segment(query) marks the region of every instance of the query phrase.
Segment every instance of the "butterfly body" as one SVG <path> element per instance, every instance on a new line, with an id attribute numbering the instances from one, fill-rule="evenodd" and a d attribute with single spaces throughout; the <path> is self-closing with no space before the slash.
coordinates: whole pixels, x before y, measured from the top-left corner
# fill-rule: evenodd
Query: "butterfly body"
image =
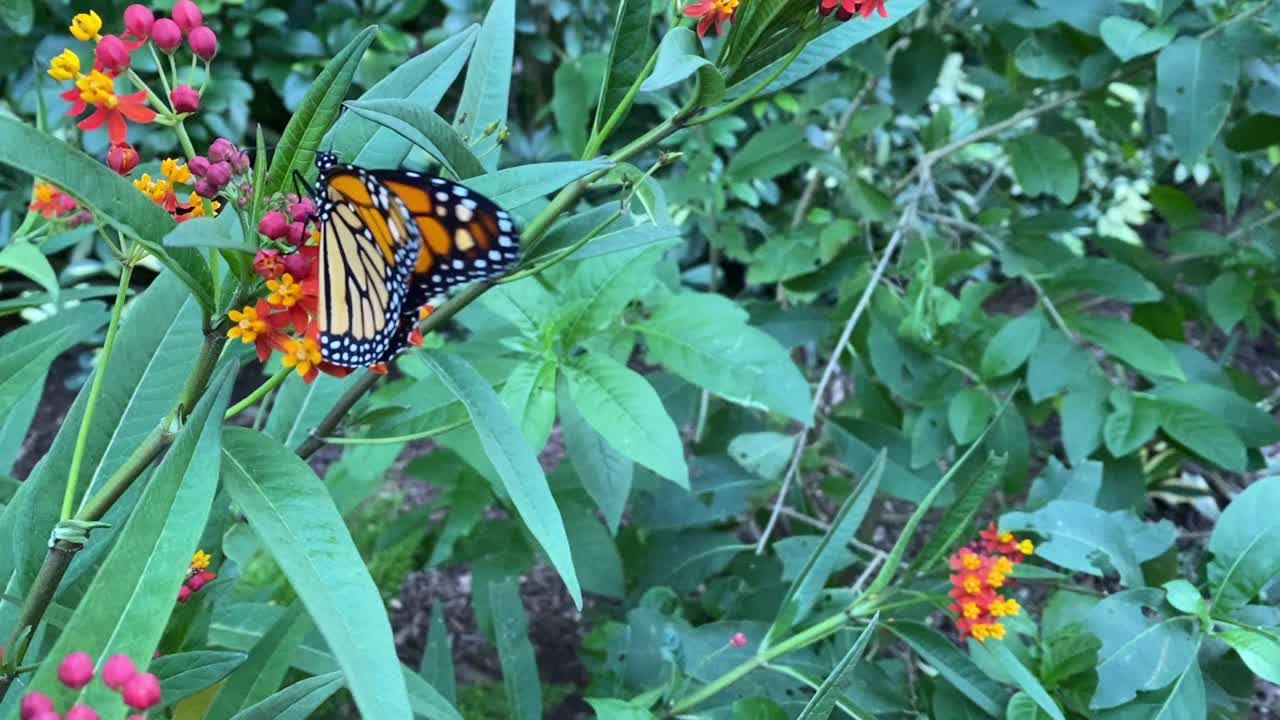
<path id="1" fill-rule="evenodd" d="M 448 180 L 405 170 L 373 170 L 339 163 L 331 153 L 321 153 L 315 158 L 320 177 L 314 195 L 321 232 L 318 273 L 318 341 L 323 360 L 345 367 L 360 367 L 388 361 L 405 348 L 419 318 L 419 310 L 431 300 L 467 283 L 501 274 L 518 258 L 519 241 L 510 215 L 490 200 L 468 188 Z"/>

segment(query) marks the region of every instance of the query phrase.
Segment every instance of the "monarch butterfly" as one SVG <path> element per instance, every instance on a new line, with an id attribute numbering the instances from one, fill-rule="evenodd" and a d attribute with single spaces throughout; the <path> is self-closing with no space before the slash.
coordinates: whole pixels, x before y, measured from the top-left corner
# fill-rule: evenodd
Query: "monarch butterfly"
<path id="1" fill-rule="evenodd" d="M 510 215 L 490 200 L 465 187 L 445 179 L 405 170 L 372 170 L 338 162 L 334 153 L 320 152 L 314 161 L 319 172 L 317 187 L 309 190 L 316 205 L 320 233 L 317 325 L 322 359 L 338 366 L 357 367 L 386 362 L 406 347 L 419 318 L 419 311 L 428 301 L 465 283 L 501 274 L 518 257 L 519 241 Z"/>

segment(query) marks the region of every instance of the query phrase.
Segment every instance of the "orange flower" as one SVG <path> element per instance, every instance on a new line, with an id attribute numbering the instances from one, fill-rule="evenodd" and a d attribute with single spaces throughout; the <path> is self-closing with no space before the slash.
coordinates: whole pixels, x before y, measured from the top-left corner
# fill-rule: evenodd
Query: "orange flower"
<path id="1" fill-rule="evenodd" d="M 693 18 L 700 18 L 696 30 L 699 37 L 704 37 L 707 31 L 714 23 L 717 35 L 724 35 L 726 26 L 730 23 L 741 0 L 700 0 L 694 4 L 683 7 L 683 13 L 687 16 Z"/>
<path id="2" fill-rule="evenodd" d="M 949 594 L 955 601 L 947 608 L 956 615 L 955 623 L 961 640 L 972 637 L 982 643 L 987 639 L 1003 639 L 1006 629 L 999 619 L 1021 613 L 1021 606 L 1016 600 L 998 594 L 997 590 L 1014 583 L 1007 578 L 1014 566 L 1034 549 L 1029 540 L 1018 541 L 1010 532 L 998 533 L 994 523 L 980 533 L 979 541 L 960 549 L 949 558 L 949 565 L 955 572 L 949 576 L 952 587 Z"/>
<path id="3" fill-rule="evenodd" d="M 285 341 L 282 349 L 284 353 L 282 360 L 283 365 L 288 368 L 294 368 L 301 377 L 308 383 L 314 380 L 318 372 L 318 367 L 322 360 L 318 344 L 314 338 L 307 337 L 302 339 L 290 339 Z"/>
<path id="4" fill-rule="evenodd" d="M 255 306 L 246 306 L 239 310 L 231 310 L 227 315 L 234 324 L 227 332 L 227 336 L 232 339 L 239 339 L 246 344 L 255 344 L 259 362 L 265 362 L 274 349 L 282 347 L 287 336 L 280 329 L 289 322 L 283 315 L 272 315 L 270 307 L 264 300 L 259 299 Z"/>
<path id="5" fill-rule="evenodd" d="M 38 212 L 47 219 L 51 219 L 69 214 L 75 211 L 77 207 L 76 201 L 52 185 L 44 182 L 37 182 L 34 186 L 34 201 L 27 207 Z"/>
<path id="6" fill-rule="evenodd" d="M 277 279 L 268 280 L 266 284 L 271 293 L 267 298 L 267 302 L 271 305 L 286 308 L 291 308 L 301 300 L 303 291 L 301 285 L 296 282 L 291 274 L 286 272 Z"/>
<path id="7" fill-rule="evenodd" d="M 76 81 L 75 87 L 61 94 L 62 98 L 73 104 L 67 115 L 77 115 L 92 104 L 96 110 L 77 124 L 83 130 L 94 130 L 106 124 L 111 144 L 123 144 L 127 137 L 127 119 L 139 123 L 150 123 L 156 118 L 156 112 L 146 105 L 146 90 L 127 95 L 115 95 L 113 79 L 98 70 L 94 70 L 88 74 L 80 76 Z"/>

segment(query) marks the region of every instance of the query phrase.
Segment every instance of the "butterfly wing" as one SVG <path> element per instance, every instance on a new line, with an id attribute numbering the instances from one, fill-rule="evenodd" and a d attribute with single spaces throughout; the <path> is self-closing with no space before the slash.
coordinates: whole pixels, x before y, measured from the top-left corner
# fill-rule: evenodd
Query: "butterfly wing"
<path id="1" fill-rule="evenodd" d="M 344 367 L 360 367 L 379 362 L 400 349 L 399 328 L 409 289 L 409 281 L 422 245 L 417 228 L 406 204 L 382 185 L 370 172 L 350 165 L 336 165 L 322 169 L 317 199 L 318 221 L 321 228 L 317 320 L 322 359 Z"/>

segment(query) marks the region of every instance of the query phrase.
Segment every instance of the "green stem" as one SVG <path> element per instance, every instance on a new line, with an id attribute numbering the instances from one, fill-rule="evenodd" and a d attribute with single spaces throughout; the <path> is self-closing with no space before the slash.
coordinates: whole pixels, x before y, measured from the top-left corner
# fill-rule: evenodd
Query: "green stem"
<path id="1" fill-rule="evenodd" d="M 470 418 L 465 418 L 420 432 L 397 436 L 365 438 L 357 437 L 322 437 L 322 441 L 329 444 L 342 445 L 374 445 L 393 444 L 429 438 L 463 427 L 471 423 Z"/>
<path id="2" fill-rule="evenodd" d="M 127 298 L 133 266 L 127 262 L 122 265 L 118 288 L 110 319 L 104 344 L 99 355 L 99 361 L 90 389 L 68 472 L 67 484 L 65 489 L 60 519 L 64 521 L 71 518 L 76 495 L 81 466 L 83 461 L 91 429 L 93 417 L 100 394 L 119 327 L 121 315 Z"/>
<path id="3" fill-rule="evenodd" d="M 193 145 L 185 128 L 183 119 L 180 116 L 175 122 L 173 127 L 185 154 L 188 160 L 193 159 L 196 155 Z"/>
<path id="4" fill-rule="evenodd" d="M 812 32 L 797 44 L 796 48 L 785 56 L 782 63 L 756 85 L 742 95 L 714 109 L 691 120 L 688 124 L 693 125 L 705 123 L 732 112 L 744 104 L 751 101 L 777 79 L 792 63 L 808 43 Z"/>
<path id="5" fill-rule="evenodd" d="M 627 92 L 602 127 L 594 133 L 583 153 L 582 159 L 587 160 L 596 156 L 603 144 L 612 134 L 620 122 L 624 119 L 643 83 L 653 71 L 657 60 L 657 50 L 655 49 Z"/>
<path id="6" fill-rule="evenodd" d="M 170 114 L 171 110 L 166 103 L 157 96 L 153 91 L 131 67 L 127 72 L 131 81 L 138 88 L 145 91 L 149 100 L 161 114 Z M 161 76 L 163 82 L 163 72 L 161 69 Z M 168 91 L 166 82 L 166 93 Z"/>
<path id="7" fill-rule="evenodd" d="M 258 402 L 265 396 L 285 381 L 293 370 L 289 368 L 282 367 L 279 371 L 268 379 L 260 386 L 239 402 L 228 409 L 224 414 L 224 421 L 229 420 Z"/>
<path id="8" fill-rule="evenodd" d="M 577 241 L 570 245 L 551 254 L 541 262 L 500 279 L 501 283 L 512 282 L 533 275 L 537 275 L 570 256 L 600 234 L 605 229 L 621 216 L 621 209 L 612 214 Z"/>

